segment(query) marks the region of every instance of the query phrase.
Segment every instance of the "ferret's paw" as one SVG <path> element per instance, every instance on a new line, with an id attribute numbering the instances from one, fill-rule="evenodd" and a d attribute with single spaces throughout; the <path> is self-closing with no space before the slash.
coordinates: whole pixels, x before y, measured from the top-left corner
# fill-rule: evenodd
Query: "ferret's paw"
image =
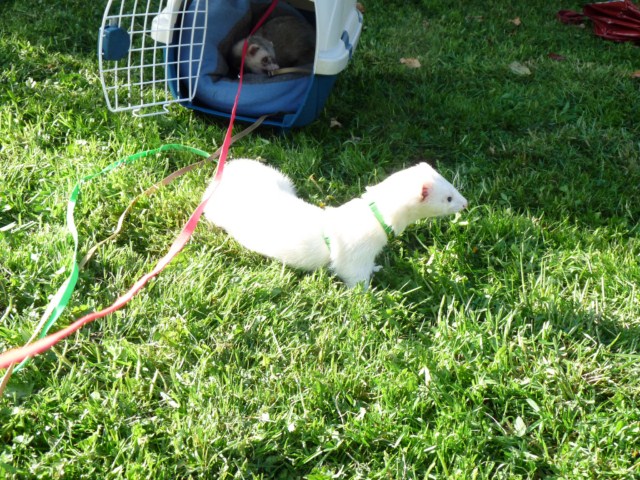
<path id="1" fill-rule="evenodd" d="M 374 265 L 372 271 L 373 273 L 374 271 L 374 273 L 379 271 L 382 270 L 383 267 L 380 265 Z"/>
<path id="2" fill-rule="evenodd" d="M 363 293 L 368 291 L 370 287 L 371 282 L 371 278 L 367 278 L 369 279 L 356 283 L 355 287 L 361 288 Z"/>
<path id="3" fill-rule="evenodd" d="M 367 276 L 365 277 L 342 278 L 344 282 L 349 289 L 353 289 L 359 287 L 360 285 L 363 289 L 364 292 L 368 289 L 371 277 Z"/>

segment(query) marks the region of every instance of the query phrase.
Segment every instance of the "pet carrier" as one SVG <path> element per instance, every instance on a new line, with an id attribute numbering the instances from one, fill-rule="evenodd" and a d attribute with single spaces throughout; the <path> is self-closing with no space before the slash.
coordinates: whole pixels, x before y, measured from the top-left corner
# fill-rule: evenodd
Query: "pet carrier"
<path id="1" fill-rule="evenodd" d="M 270 0 L 150 0 L 146 3 L 136 0 L 121 0 L 117 4 L 110 0 L 105 10 L 98 44 L 100 73 L 106 101 L 111 112 L 129 110 L 140 116 L 166 112 L 169 104 L 174 103 L 215 116 L 229 117 L 238 87 L 238 80 L 230 61 L 231 49 L 234 44 L 248 35 L 251 29 L 271 4 Z M 275 76 L 245 72 L 237 113 L 240 120 L 252 122 L 264 114 L 273 115 L 264 123 L 287 129 L 308 124 L 319 115 L 339 73 L 346 67 L 355 50 L 362 29 L 362 17 L 353 0 L 280 0 L 271 17 L 289 15 L 304 19 L 315 28 L 316 47 L 313 64 L 307 73 L 293 72 Z"/>

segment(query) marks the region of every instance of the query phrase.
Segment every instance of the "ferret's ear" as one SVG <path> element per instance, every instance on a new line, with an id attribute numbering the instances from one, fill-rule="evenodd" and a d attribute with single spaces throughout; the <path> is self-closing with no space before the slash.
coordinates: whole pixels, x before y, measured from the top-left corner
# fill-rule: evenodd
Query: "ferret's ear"
<path id="1" fill-rule="evenodd" d="M 421 201 L 425 201 L 428 197 L 430 192 L 430 185 L 424 184 L 422 185 L 421 196 Z"/>
<path id="2" fill-rule="evenodd" d="M 255 56 L 258 51 L 260 48 L 261 47 L 255 44 L 254 44 L 248 46 L 247 55 L 251 56 Z"/>
<path id="3" fill-rule="evenodd" d="M 422 202 L 426 201 L 432 193 L 432 191 L 434 188 L 435 181 L 431 175 L 426 175 L 422 177 L 422 181 L 419 188 L 421 189 L 420 194 Z"/>

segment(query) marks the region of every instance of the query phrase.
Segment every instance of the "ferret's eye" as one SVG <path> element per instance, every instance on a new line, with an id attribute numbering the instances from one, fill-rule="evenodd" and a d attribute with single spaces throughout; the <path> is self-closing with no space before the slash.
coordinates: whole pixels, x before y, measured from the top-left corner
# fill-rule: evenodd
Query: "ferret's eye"
<path id="1" fill-rule="evenodd" d="M 262 62 L 263 65 L 267 65 L 269 63 L 269 59 L 266 57 L 264 58 L 263 58 L 261 62 Z"/>
<path id="2" fill-rule="evenodd" d="M 448 202 L 450 203 L 452 200 L 452 196 L 448 196 L 447 199 Z"/>

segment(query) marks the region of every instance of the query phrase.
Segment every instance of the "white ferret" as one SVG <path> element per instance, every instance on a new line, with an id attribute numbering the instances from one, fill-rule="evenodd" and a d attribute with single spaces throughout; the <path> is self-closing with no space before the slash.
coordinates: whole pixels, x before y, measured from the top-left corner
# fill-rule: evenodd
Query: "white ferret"
<path id="1" fill-rule="evenodd" d="M 323 209 L 298 198 L 292 181 L 278 170 L 253 160 L 239 159 L 230 162 L 223 171 L 222 179 L 213 192 L 203 213 L 213 224 L 224 229 L 232 237 L 246 248 L 269 257 L 277 259 L 290 266 L 306 270 L 313 270 L 326 265 L 351 288 L 362 282 L 367 287 L 373 272 L 379 269 L 374 262 L 377 255 L 387 243 L 389 236 L 401 234 L 408 225 L 423 218 L 450 215 L 467 207 L 467 200 L 445 179 L 427 163 L 421 163 L 393 174 L 377 185 L 368 187 L 363 195 L 338 207 Z M 213 181 L 204 194 L 205 199 L 215 186 Z"/>

